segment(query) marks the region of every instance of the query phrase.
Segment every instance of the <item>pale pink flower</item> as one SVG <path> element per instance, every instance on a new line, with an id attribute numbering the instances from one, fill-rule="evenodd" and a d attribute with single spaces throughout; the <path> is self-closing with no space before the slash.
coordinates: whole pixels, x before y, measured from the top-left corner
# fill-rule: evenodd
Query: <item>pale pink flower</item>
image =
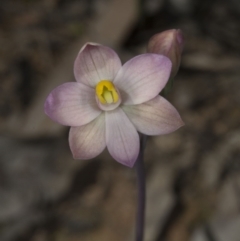
<path id="1" fill-rule="evenodd" d="M 51 119 L 63 125 L 71 126 L 69 137 L 70 148 L 75 159 L 88 159 L 96 157 L 99 154 L 107 147 L 109 152 L 114 159 L 124 165 L 132 167 L 137 159 L 140 144 L 138 131 L 147 135 L 160 135 L 170 133 L 174 131 L 183 125 L 181 118 L 176 109 L 165 99 L 158 95 L 167 82 L 171 71 L 171 62 L 167 57 L 156 54 L 145 54 L 134 57 L 122 66 L 118 55 L 111 49 L 105 46 L 91 43 L 87 43 L 80 51 L 75 61 L 74 68 L 74 74 L 77 82 L 69 82 L 61 85 L 54 89 L 49 95 L 45 103 L 45 112 Z"/>

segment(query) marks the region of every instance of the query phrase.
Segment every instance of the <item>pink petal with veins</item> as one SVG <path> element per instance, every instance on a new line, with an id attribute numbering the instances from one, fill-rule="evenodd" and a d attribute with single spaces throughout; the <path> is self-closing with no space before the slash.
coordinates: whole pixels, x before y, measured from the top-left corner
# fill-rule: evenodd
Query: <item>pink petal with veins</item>
<path id="1" fill-rule="evenodd" d="M 112 157 L 118 162 L 129 167 L 133 167 L 134 164 L 138 156 L 139 150 L 140 141 L 139 140 L 139 136 L 135 128 L 121 108 L 114 109 L 116 110 L 106 112 L 106 142 L 108 150 Z"/>
<path id="2" fill-rule="evenodd" d="M 131 105 L 140 104 L 145 102 L 157 96 L 166 84 L 169 78 L 172 64 L 170 60 L 166 57 L 161 55 L 155 54 L 144 54 L 135 57 L 124 64 L 122 68 L 121 68 L 113 82 L 119 90 L 121 94 L 122 102 L 125 105 Z"/>
<path id="3" fill-rule="evenodd" d="M 75 61 L 74 66 L 74 74 L 77 81 L 92 87 L 95 87 L 98 82 L 102 80 L 108 80 L 112 81 L 121 67 L 121 62 L 118 56 L 115 51 L 108 47 L 97 44 L 87 43 L 80 51 Z"/>
<path id="4" fill-rule="evenodd" d="M 142 104 L 130 106 L 125 106 L 122 108 L 139 132 L 148 135 L 159 135 L 168 134 L 176 130 L 184 125 L 184 124 L 178 112 L 167 100 L 160 96 L 156 96 L 155 98 L 149 101 Z"/>
<path id="5" fill-rule="evenodd" d="M 103 112 L 101 115 L 91 122 L 85 125 L 78 127 L 72 127 L 70 130 L 69 136 L 69 140 L 70 148 L 75 159 L 90 159 L 95 157 L 101 153 L 105 148 L 106 147 L 105 136 L 105 115 Z"/>
<path id="6" fill-rule="evenodd" d="M 80 126 L 88 123 L 94 119 L 102 112 L 97 105 L 95 98 L 95 93 L 94 89 L 80 83 L 73 82 L 69 82 L 61 85 L 56 88 L 50 93 L 45 102 L 44 108 L 47 115 L 53 120 L 63 125 L 72 126 Z"/>

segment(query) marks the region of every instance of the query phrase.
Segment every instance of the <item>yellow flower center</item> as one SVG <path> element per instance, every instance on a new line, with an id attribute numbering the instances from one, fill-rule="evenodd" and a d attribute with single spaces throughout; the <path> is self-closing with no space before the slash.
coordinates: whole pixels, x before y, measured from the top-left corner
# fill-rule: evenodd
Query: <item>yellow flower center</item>
<path id="1" fill-rule="evenodd" d="M 102 80 L 97 84 L 95 89 L 97 97 L 98 97 L 99 101 L 103 104 L 111 104 L 115 103 L 119 100 L 119 96 L 117 91 L 116 91 L 115 87 L 112 82 L 111 82 L 107 80 Z"/>

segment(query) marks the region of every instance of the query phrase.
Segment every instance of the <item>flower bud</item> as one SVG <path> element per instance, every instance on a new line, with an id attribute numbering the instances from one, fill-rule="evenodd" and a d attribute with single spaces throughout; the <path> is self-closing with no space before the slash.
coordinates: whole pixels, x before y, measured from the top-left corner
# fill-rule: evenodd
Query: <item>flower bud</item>
<path id="1" fill-rule="evenodd" d="M 169 58 L 170 59 L 172 63 L 172 67 L 170 79 L 174 77 L 178 71 L 180 65 L 181 59 L 181 55 L 183 48 L 184 40 L 183 35 L 181 30 L 171 29 L 173 30 L 168 30 L 157 34 L 152 37 L 149 41 L 147 49 L 147 52 L 152 53 L 160 54 L 165 56 Z"/>

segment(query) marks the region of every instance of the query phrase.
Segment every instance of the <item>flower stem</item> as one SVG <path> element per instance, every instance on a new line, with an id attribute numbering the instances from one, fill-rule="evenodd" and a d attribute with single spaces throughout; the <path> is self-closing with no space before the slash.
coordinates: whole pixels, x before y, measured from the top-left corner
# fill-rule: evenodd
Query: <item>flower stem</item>
<path id="1" fill-rule="evenodd" d="M 147 138 L 147 136 L 143 135 L 142 136 L 140 142 L 140 151 L 135 165 L 137 177 L 138 193 L 138 206 L 137 211 L 136 230 L 136 241 L 143 241 L 144 235 L 144 231 L 145 211 L 145 204 L 146 196 L 145 177 L 144 163 L 143 159 L 144 151 Z"/>

